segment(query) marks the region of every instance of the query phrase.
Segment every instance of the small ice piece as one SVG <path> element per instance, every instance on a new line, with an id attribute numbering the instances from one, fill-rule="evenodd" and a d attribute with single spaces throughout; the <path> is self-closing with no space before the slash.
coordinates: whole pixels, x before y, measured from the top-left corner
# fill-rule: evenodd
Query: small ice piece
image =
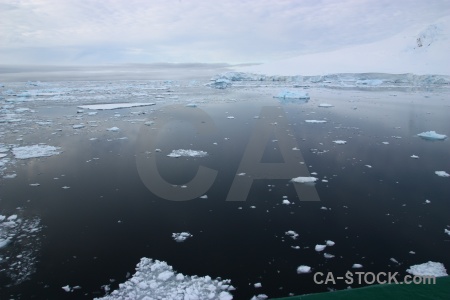
<path id="1" fill-rule="evenodd" d="M 306 123 L 325 123 L 328 121 L 324 120 L 305 120 Z"/>
<path id="2" fill-rule="evenodd" d="M 311 267 L 306 265 L 300 265 L 297 269 L 297 273 L 299 274 L 310 273 L 311 271 Z"/>
<path id="3" fill-rule="evenodd" d="M 442 263 L 429 261 L 426 263 L 410 266 L 406 271 L 407 272 L 413 275 L 418 276 L 432 276 L 439 277 L 446 276 L 448 275 L 444 266 Z"/>
<path id="4" fill-rule="evenodd" d="M 176 157 L 174 158 L 183 157 L 202 157 L 207 156 L 207 152 L 198 150 L 184 149 L 177 149 L 179 150 L 174 150 L 169 154 L 166 156 L 171 157 Z"/>
<path id="5" fill-rule="evenodd" d="M 366 167 L 371 168 L 373 167 L 370 165 L 365 165 Z"/>
<path id="6" fill-rule="evenodd" d="M 335 107 L 333 105 L 326 103 L 322 103 L 318 105 L 319 107 L 326 108 Z"/>
<path id="7" fill-rule="evenodd" d="M 294 232 L 296 231 L 290 230 L 286 232 L 285 231 L 285 235 L 289 236 L 293 239 L 295 240 L 298 236 L 298 233 Z"/>
<path id="8" fill-rule="evenodd" d="M 0 158 L 3 158 L 7 156 L 7 154 L 1 153 L 0 154 Z"/>
<path id="9" fill-rule="evenodd" d="M 393 263 L 399 264 L 399 262 L 394 258 L 390 258 L 390 261 L 395 262 Z"/>
<path id="10" fill-rule="evenodd" d="M 235 119 L 235 117 L 233 116 L 227 116 L 227 119 Z"/>
<path id="11" fill-rule="evenodd" d="M 382 142 L 382 144 L 388 145 L 390 143 L 388 142 Z"/>
<path id="12" fill-rule="evenodd" d="M 319 209 L 324 210 L 328 210 L 328 208 L 324 206 L 323 206 Z"/>
<path id="13" fill-rule="evenodd" d="M 118 127 L 113 127 L 106 129 L 109 131 L 116 132 L 120 130 Z"/>
<path id="14" fill-rule="evenodd" d="M 256 296 L 254 296 L 249 300 L 264 300 L 268 299 L 268 296 L 264 294 L 260 294 Z M 224 300 L 226 299 L 219 298 L 219 300 Z M 233 298 L 229 298 L 227 299 L 231 299 Z"/>
<path id="15" fill-rule="evenodd" d="M 33 183 L 28 185 L 32 186 L 40 186 L 40 184 L 38 183 Z"/>
<path id="16" fill-rule="evenodd" d="M 416 155 L 411 155 L 410 157 L 414 159 L 418 159 L 420 157 Z"/>
<path id="17" fill-rule="evenodd" d="M 297 178 L 292 178 L 291 181 L 297 183 L 312 183 L 318 180 L 318 178 L 314 177 L 295 177 Z"/>
<path id="18" fill-rule="evenodd" d="M 450 230 L 444 229 L 444 233 L 448 234 L 450 237 Z"/>
<path id="19" fill-rule="evenodd" d="M 262 286 L 263 285 L 259 282 L 257 283 L 255 283 L 254 286 L 256 288 L 261 288 Z"/>
<path id="20" fill-rule="evenodd" d="M 342 145 L 348 143 L 344 140 L 336 140 L 332 142 L 339 145 Z"/>
<path id="21" fill-rule="evenodd" d="M 57 151 L 58 149 L 59 151 L 60 147 L 56 147 L 45 145 L 43 145 L 39 144 L 41 145 L 24 146 L 20 147 L 16 147 L 12 149 L 13 155 L 14 153 L 15 158 L 19 159 L 23 159 L 52 156 L 60 154 L 61 153 Z"/>
<path id="22" fill-rule="evenodd" d="M 414 256 L 415 252 L 413 251 L 409 251 L 409 254 L 413 254 Z"/>
<path id="23" fill-rule="evenodd" d="M 63 285 L 62 289 L 67 292 L 70 292 L 71 290 L 70 286 L 68 285 L 64 286 Z"/>
<path id="24" fill-rule="evenodd" d="M 76 124 L 71 127 L 74 129 L 80 129 L 85 127 L 85 125 L 83 124 Z"/>
<path id="25" fill-rule="evenodd" d="M 315 251 L 319 252 L 324 250 L 326 247 L 326 245 L 317 244 L 315 247 Z"/>
<path id="26" fill-rule="evenodd" d="M 184 106 L 188 107 L 195 108 L 197 107 L 197 104 L 195 103 L 189 103 Z"/>
<path id="27" fill-rule="evenodd" d="M 110 110 L 114 109 L 127 108 L 143 106 L 149 106 L 157 104 L 155 103 L 115 103 L 111 104 L 104 104 L 90 105 L 86 105 L 78 106 L 79 108 L 95 110 Z"/>
<path id="28" fill-rule="evenodd" d="M 286 205 L 290 205 L 291 204 L 289 200 L 285 199 L 282 201 L 282 204 Z"/>
<path id="29" fill-rule="evenodd" d="M 172 238 L 177 242 L 183 242 L 188 238 L 192 237 L 194 235 L 192 235 L 188 232 L 182 232 L 180 233 L 174 233 L 172 234 Z"/>
<path id="30" fill-rule="evenodd" d="M 428 200 L 425 200 L 426 205 L 427 204 L 431 203 L 431 201 L 427 199 Z"/>
<path id="31" fill-rule="evenodd" d="M 443 140 L 447 138 L 447 136 L 443 134 L 439 134 L 434 131 L 428 131 L 418 134 L 419 138 L 420 137 L 427 140 Z"/>
<path id="32" fill-rule="evenodd" d="M 70 187 L 68 186 L 63 186 L 62 189 L 70 189 Z"/>
<path id="33" fill-rule="evenodd" d="M 324 253 L 324 258 L 329 259 L 336 257 L 335 256 L 331 254 L 327 253 Z"/>
<path id="34" fill-rule="evenodd" d="M 353 264 L 352 268 L 358 269 L 364 267 L 360 264 Z"/>
<path id="35" fill-rule="evenodd" d="M 327 246 L 334 246 L 335 244 L 335 242 L 331 240 L 327 240 L 326 243 Z"/>
<path id="36" fill-rule="evenodd" d="M 448 172 L 442 171 L 435 171 L 435 174 L 441 177 L 450 177 L 450 174 L 446 173 Z"/>
<path id="37" fill-rule="evenodd" d="M 247 174 L 245 173 L 241 173 L 237 174 L 237 176 L 243 176 Z"/>
<path id="38" fill-rule="evenodd" d="M 204 196 L 200 196 L 199 198 L 204 199 L 208 199 L 208 196 L 206 195 L 202 195 Z"/>
<path id="39" fill-rule="evenodd" d="M 308 93 L 303 91 L 283 91 L 278 94 L 279 95 L 274 96 L 274 98 L 287 99 L 310 99 L 310 97 Z"/>

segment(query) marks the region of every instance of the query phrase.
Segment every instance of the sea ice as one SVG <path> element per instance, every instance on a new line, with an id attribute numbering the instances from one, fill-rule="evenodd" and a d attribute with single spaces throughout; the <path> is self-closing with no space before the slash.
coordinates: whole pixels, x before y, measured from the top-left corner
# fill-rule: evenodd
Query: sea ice
<path id="1" fill-rule="evenodd" d="M 287 99 L 310 99 L 310 97 L 308 93 L 303 91 L 283 91 L 278 94 L 279 95 L 274 96 L 274 98 Z"/>
<path id="2" fill-rule="evenodd" d="M 300 265 L 297 269 L 297 273 L 299 274 L 310 273 L 311 271 L 311 267 L 306 265 Z"/>
<path id="3" fill-rule="evenodd" d="M 448 172 L 442 171 L 435 171 L 435 174 L 441 177 L 450 177 L 450 174 L 446 173 Z"/>
<path id="4" fill-rule="evenodd" d="M 18 147 L 13 148 L 12 151 L 14 155 L 17 159 L 24 159 L 42 157 L 46 157 L 60 154 L 60 152 L 56 151 L 60 149 L 61 148 L 47 145 L 43 145 L 39 144 L 39 145 L 26 146 Z"/>
<path id="5" fill-rule="evenodd" d="M 86 105 L 78 106 L 79 108 L 95 110 L 110 110 L 123 108 L 127 108 L 145 106 L 151 106 L 157 104 L 155 103 L 114 103 L 110 104 L 102 104 L 90 105 Z"/>
<path id="6" fill-rule="evenodd" d="M 413 275 L 420 276 L 434 276 L 439 277 L 446 276 L 448 275 L 444 266 L 442 263 L 429 261 L 429 262 L 412 266 L 408 269 L 405 271 Z"/>
<path id="7" fill-rule="evenodd" d="M 434 131 L 426 131 L 428 132 L 423 132 L 417 135 L 420 137 L 424 139 L 431 140 L 443 140 L 447 138 L 447 136 L 443 134 L 439 134 Z"/>
<path id="8" fill-rule="evenodd" d="M 97 300 L 141 299 L 145 300 L 156 299 L 171 299 L 175 300 L 194 299 L 207 299 L 230 300 L 234 297 L 228 292 L 234 290 L 234 287 L 230 284 L 230 280 L 214 279 L 208 276 L 201 277 L 197 276 L 189 276 L 177 273 L 164 261 L 153 260 L 148 258 L 142 258 L 136 268 L 136 272 L 129 280 L 122 284 L 119 284 L 119 289 Z"/>
<path id="9" fill-rule="evenodd" d="M 172 238 L 177 242 L 183 242 L 187 239 L 194 236 L 187 232 L 182 232 L 180 233 L 174 233 L 172 234 Z"/>
<path id="10" fill-rule="evenodd" d="M 347 142 L 343 140 L 336 140 L 332 142 L 339 145 L 341 145 L 348 143 Z"/>
<path id="11" fill-rule="evenodd" d="M 180 157 L 202 157 L 207 156 L 207 152 L 198 150 L 184 149 L 177 149 L 179 150 L 174 150 L 169 154 L 166 156 L 171 157 L 177 158 Z"/>
<path id="12" fill-rule="evenodd" d="M 301 183 L 312 183 L 318 180 L 318 178 L 314 177 L 295 177 L 297 178 L 292 178 L 291 180 L 292 182 Z"/>

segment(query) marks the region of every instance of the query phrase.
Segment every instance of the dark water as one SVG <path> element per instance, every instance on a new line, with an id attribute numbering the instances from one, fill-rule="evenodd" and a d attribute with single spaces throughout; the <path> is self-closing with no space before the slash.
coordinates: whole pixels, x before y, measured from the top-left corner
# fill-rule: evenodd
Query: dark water
<path id="1" fill-rule="evenodd" d="M 50 144 L 61 146 L 65 152 L 53 157 L 22 161 L 14 167 L 18 178 L 1 181 L 1 210 L 8 212 L 21 205 L 30 214 L 40 216 L 44 225 L 36 272 L 27 282 L 11 287 L 1 284 L 0 293 L 2 299 L 88 299 L 104 295 L 101 285 L 110 284 L 113 289 L 131 273 L 142 256 L 166 261 L 182 274 L 228 278 L 233 282 L 235 299 L 247 299 L 261 293 L 276 297 L 348 288 L 344 281 L 326 285 L 314 284 L 313 272 L 331 272 L 342 277 L 356 263 L 362 264 L 365 272 L 398 272 L 403 276 L 408 266 L 434 260 L 450 268 L 450 237 L 443 232 L 450 224 L 450 180 L 433 174 L 438 170 L 450 171 L 449 141 L 426 141 L 416 137 L 417 133 L 432 130 L 449 135 L 450 124 L 448 95 L 434 92 L 412 92 L 334 91 L 317 89 L 310 91 L 313 100 L 303 104 L 281 103 L 273 99 L 270 92 L 257 94 L 246 90 L 229 92 L 235 101 L 200 104 L 198 108 L 158 104 L 155 111 L 144 117 L 156 121 L 153 127 L 112 119 L 114 113 L 125 115 L 134 109 L 99 112 L 95 119 L 103 121 L 101 129 L 117 125 L 122 130 L 118 133 L 86 127 L 81 134 L 65 137 L 66 131 L 53 135 L 39 133 L 35 140 L 52 138 Z M 316 172 L 319 179 L 315 186 L 320 202 L 301 201 L 289 179 L 268 179 L 254 180 L 245 202 L 225 201 L 256 125 L 263 106 L 270 106 L 283 116 L 310 172 Z M 208 199 L 172 201 L 156 196 L 143 184 L 136 165 L 137 158 L 144 155 L 146 145 L 157 145 L 161 152 L 148 148 L 148 161 L 154 156 L 160 176 L 173 185 L 188 185 L 200 165 L 218 171 L 213 184 L 206 192 Z M 282 163 L 284 159 L 274 135 L 267 143 L 262 163 Z M 167 153 L 179 148 L 208 151 L 209 156 L 201 158 L 168 158 Z M 189 231 L 194 236 L 183 243 L 173 241 L 171 233 Z M 64 115 L 69 110 L 63 108 L 41 109 L 42 114 Z M 321 252 L 314 251 L 315 244 L 324 244 L 327 239 L 337 243 Z M 314 268 L 311 274 L 297 274 L 296 268 L 305 264 Z M 80 290 L 67 294 L 60 287 L 80 285 Z M 215 131 L 205 133 L 198 129 L 213 122 Z M 289 230 L 295 230 L 300 236 L 294 240 L 284 234 Z M 304 123 L 307 119 L 328 120 L 323 124 Z M 318 108 L 318 103 L 333 103 L 333 108 Z M 204 118 L 196 119 L 194 111 L 202 110 Z M 347 140 L 347 145 L 335 145 L 333 140 Z M 335 255 L 333 259 L 324 259 L 323 252 Z M 292 205 L 282 205 L 284 195 Z M 262 282 L 262 289 L 252 287 L 257 282 Z M 39 187 L 28 186 L 35 182 L 41 183 Z M 413 153 L 421 158 L 412 160 Z M 398 265 L 389 259 L 396 258 Z"/>

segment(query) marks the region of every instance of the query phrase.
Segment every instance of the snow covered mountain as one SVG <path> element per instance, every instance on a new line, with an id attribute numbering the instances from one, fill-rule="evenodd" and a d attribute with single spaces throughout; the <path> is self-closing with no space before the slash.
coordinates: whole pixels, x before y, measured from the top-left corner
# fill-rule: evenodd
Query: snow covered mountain
<path id="1" fill-rule="evenodd" d="M 421 24 L 388 38 L 367 44 L 357 45 L 326 52 L 309 54 L 255 66 L 236 68 L 236 71 L 246 72 L 269 75 L 301 75 L 306 76 L 351 73 L 378 73 L 401 74 L 411 73 L 419 75 L 450 75 L 450 15 L 437 20 L 431 24 Z"/>

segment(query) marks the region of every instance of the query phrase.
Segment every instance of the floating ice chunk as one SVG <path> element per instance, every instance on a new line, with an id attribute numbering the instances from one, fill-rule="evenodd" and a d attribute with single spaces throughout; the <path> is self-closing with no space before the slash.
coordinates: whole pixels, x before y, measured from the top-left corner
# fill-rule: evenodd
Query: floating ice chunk
<path id="1" fill-rule="evenodd" d="M 3 158 L 7 156 L 7 154 L 1 153 L 0 154 L 0 158 Z"/>
<path id="2" fill-rule="evenodd" d="M 254 296 L 250 299 L 252 300 L 263 300 L 268 299 L 268 296 L 264 294 L 258 294 L 260 295 Z M 218 299 L 221 300 L 223 299 Z"/>
<path id="3" fill-rule="evenodd" d="M 157 104 L 155 103 L 114 103 L 110 104 L 104 104 L 88 105 L 84 105 L 78 106 L 79 108 L 95 110 L 110 110 L 123 108 L 127 108 L 145 106 L 151 106 Z"/>
<path id="4" fill-rule="evenodd" d="M 5 179 L 12 179 L 16 177 L 18 175 L 15 173 L 11 173 L 13 174 L 7 174 L 2 177 Z"/>
<path id="5" fill-rule="evenodd" d="M 332 142 L 339 145 L 342 145 L 348 143 L 344 140 L 336 140 Z"/>
<path id="6" fill-rule="evenodd" d="M 282 201 L 282 204 L 286 205 L 290 205 L 291 204 L 289 200 L 285 199 Z"/>
<path id="7" fill-rule="evenodd" d="M 204 199 L 208 199 L 208 196 L 206 195 L 202 195 L 204 196 L 200 196 L 199 198 Z"/>
<path id="8" fill-rule="evenodd" d="M 305 120 L 306 123 L 325 123 L 328 121 L 324 120 Z"/>
<path id="9" fill-rule="evenodd" d="M 416 155 L 411 155 L 410 157 L 414 159 L 418 159 L 420 157 Z"/>
<path id="10" fill-rule="evenodd" d="M 62 189 L 70 189 L 70 187 L 68 186 L 63 186 Z"/>
<path id="11" fill-rule="evenodd" d="M 233 116 L 227 116 L 227 119 L 235 119 L 235 117 Z"/>
<path id="12" fill-rule="evenodd" d="M 318 178 L 314 177 L 295 177 L 297 178 L 292 178 L 291 181 L 297 183 L 312 183 L 318 180 Z"/>
<path id="13" fill-rule="evenodd" d="M 256 288 L 261 288 L 262 286 L 263 285 L 259 282 L 257 283 L 255 283 L 254 286 Z"/>
<path id="14" fill-rule="evenodd" d="M 426 205 L 427 204 L 431 203 L 431 201 L 427 199 L 428 200 L 425 200 Z"/>
<path id="15" fill-rule="evenodd" d="M 76 124 L 71 127 L 74 129 L 80 129 L 85 127 L 85 125 L 83 124 Z"/>
<path id="16" fill-rule="evenodd" d="M 317 244 L 315 247 L 315 251 L 319 252 L 324 250 L 326 247 L 326 245 Z"/>
<path id="17" fill-rule="evenodd" d="M 322 103 L 318 105 L 319 107 L 326 108 L 335 107 L 333 105 L 325 103 Z"/>
<path id="18" fill-rule="evenodd" d="M 450 230 L 444 229 L 444 233 L 448 234 L 450 237 Z"/>
<path id="19" fill-rule="evenodd" d="M 447 136 L 443 134 L 439 134 L 434 131 L 426 131 L 428 132 L 423 132 L 417 135 L 420 137 L 424 139 L 431 140 L 443 140 L 447 138 Z"/>
<path id="20" fill-rule="evenodd" d="M 228 292 L 234 289 L 229 280 L 213 279 L 208 276 L 201 277 L 197 276 L 189 276 L 177 273 L 165 262 L 146 258 L 142 258 L 136 268 L 136 272 L 129 280 L 122 284 L 119 284 L 119 289 L 112 292 L 110 294 L 98 299 L 108 300 L 135 299 L 143 299 L 147 300 L 154 299 L 211 299 L 230 300 L 234 297 Z"/>
<path id="21" fill-rule="evenodd" d="M 390 258 L 390 262 L 391 261 L 397 264 L 401 264 L 394 258 Z"/>
<path id="22" fill-rule="evenodd" d="M 285 231 L 285 235 L 290 236 L 292 239 L 296 239 L 298 237 L 298 233 L 294 232 L 296 231 L 290 230 L 286 232 Z"/>
<path id="23" fill-rule="evenodd" d="M 299 274 L 310 273 L 311 271 L 311 267 L 306 265 L 300 265 L 297 269 L 297 273 Z"/>
<path id="24" fill-rule="evenodd" d="M 189 103 L 184 106 L 188 107 L 195 108 L 197 107 L 197 104 L 195 103 Z"/>
<path id="25" fill-rule="evenodd" d="M 364 267 L 360 264 L 354 264 L 353 263 L 352 268 L 359 269 L 357 268 L 361 268 Z"/>
<path id="26" fill-rule="evenodd" d="M 441 177 L 450 177 L 450 174 L 446 173 L 448 172 L 442 171 L 435 171 L 435 174 Z"/>
<path id="27" fill-rule="evenodd" d="M 225 89 L 231 86 L 232 84 L 230 80 L 223 78 L 218 78 L 212 82 L 205 85 L 207 86 L 218 89 Z"/>
<path id="28" fill-rule="evenodd" d="M 287 99 L 310 99 L 310 97 L 308 93 L 303 91 L 283 91 L 278 94 L 279 95 L 274 96 L 274 98 Z"/>
<path id="29" fill-rule="evenodd" d="M 71 289 L 69 285 L 65 285 L 67 286 L 63 286 L 62 289 L 67 292 L 71 292 L 72 289 Z"/>
<path id="30" fill-rule="evenodd" d="M 59 151 L 60 147 L 56 147 L 45 145 L 33 145 L 31 146 L 16 147 L 11 150 L 17 159 L 24 159 L 42 157 L 46 157 L 60 154 L 61 153 L 57 151 L 58 149 Z"/>
<path id="31" fill-rule="evenodd" d="M 174 150 L 169 154 L 166 156 L 171 157 L 176 157 L 174 158 L 181 157 L 203 157 L 207 156 L 207 152 L 198 150 L 184 149 L 177 149 L 179 150 Z"/>
<path id="32" fill-rule="evenodd" d="M 182 232 L 180 233 L 174 233 L 172 234 L 172 238 L 177 242 L 183 242 L 187 239 L 193 236 L 188 232 Z"/>
<path id="33" fill-rule="evenodd" d="M 390 143 L 388 142 L 382 142 L 382 144 L 387 145 Z"/>
<path id="34" fill-rule="evenodd" d="M 241 173 L 237 174 L 237 176 L 245 176 L 247 174 L 245 173 Z"/>
<path id="35" fill-rule="evenodd" d="M 366 167 L 371 168 L 373 167 L 370 165 L 365 165 Z"/>
<path id="36" fill-rule="evenodd" d="M 335 242 L 330 240 L 327 240 L 326 243 L 327 246 L 334 246 L 335 244 Z"/>
<path id="37" fill-rule="evenodd" d="M 116 132 L 120 130 L 118 127 L 113 127 L 106 129 L 109 131 Z"/>
<path id="38" fill-rule="evenodd" d="M 420 276 L 432 276 L 439 277 L 446 276 L 448 275 L 444 266 L 442 263 L 429 261 L 429 262 L 421 264 L 411 266 L 405 271 L 413 275 Z"/>
<path id="39" fill-rule="evenodd" d="M 40 184 L 38 183 L 33 183 L 28 185 L 32 186 L 40 186 Z"/>
<path id="40" fill-rule="evenodd" d="M 335 256 L 331 254 L 325 253 L 324 254 L 324 258 L 329 259 L 336 257 Z"/>

